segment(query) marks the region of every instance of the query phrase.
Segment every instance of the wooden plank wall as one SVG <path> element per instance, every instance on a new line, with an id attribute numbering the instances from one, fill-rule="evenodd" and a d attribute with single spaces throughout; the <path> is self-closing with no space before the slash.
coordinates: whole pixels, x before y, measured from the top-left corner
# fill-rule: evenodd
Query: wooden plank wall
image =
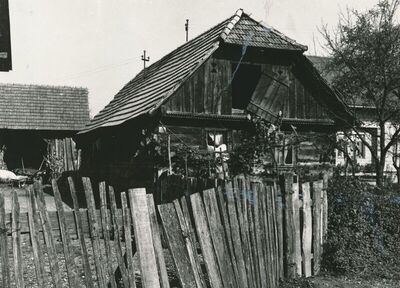
<path id="1" fill-rule="evenodd" d="M 279 287 L 279 279 L 315 275 L 319 272 L 327 224 L 327 177 L 312 183 L 294 183 L 294 174 L 286 173 L 283 187 L 264 183 L 262 179 L 238 177 L 232 182 L 163 204 L 155 207 L 153 197 L 143 189 L 134 189 L 122 194 L 122 208 L 116 208 L 114 189 L 103 182 L 99 184 L 100 204 L 95 202 L 90 178 L 82 178 L 88 210 L 81 210 L 76 200 L 75 184 L 69 179 L 71 197 L 75 199 L 73 212 L 64 208 L 56 181 L 52 182 L 57 212 L 48 212 L 40 183 L 28 187 L 30 200 L 28 213 L 20 213 L 17 193 L 13 192 L 12 213 L 5 215 L 4 196 L 0 193 L 0 259 L 2 287 L 24 287 L 53 285 L 57 287 L 125 287 L 134 287 L 140 282 L 142 287 L 201 287 Z M 25 235 L 30 236 L 30 241 L 23 240 Z M 34 264 L 28 264 L 30 258 Z M 204 270 L 199 263 L 204 263 Z"/>
<path id="2" fill-rule="evenodd" d="M 261 66 L 262 75 L 252 97 L 252 101 L 263 109 L 260 109 L 253 105 L 250 107 L 250 111 L 268 117 L 262 112 L 267 110 L 275 114 L 282 110 L 284 118 L 301 119 L 329 119 L 323 107 L 315 101 L 314 97 L 319 97 L 312 91 L 303 85 L 293 74 L 288 66 L 284 66 L 258 63 L 250 63 Z M 231 65 L 236 64 L 228 60 L 210 58 L 175 93 L 165 104 L 167 111 L 201 113 L 222 115 L 220 114 L 228 115 L 232 114 L 232 88 L 230 84 L 234 77 Z"/>
<path id="3" fill-rule="evenodd" d="M 80 158 L 78 157 L 79 153 L 76 148 L 75 142 L 70 138 L 64 138 L 60 139 L 53 139 L 49 140 L 51 144 L 48 153 L 52 155 L 58 159 L 61 159 L 63 163 L 63 171 L 74 171 L 79 169 L 80 163 Z"/>
<path id="4" fill-rule="evenodd" d="M 168 111 L 217 114 L 231 114 L 231 109 L 232 103 L 230 90 L 231 62 L 227 60 L 225 60 L 210 58 L 187 80 L 181 88 L 177 90 L 173 96 L 167 101 L 165 105 Z"/>

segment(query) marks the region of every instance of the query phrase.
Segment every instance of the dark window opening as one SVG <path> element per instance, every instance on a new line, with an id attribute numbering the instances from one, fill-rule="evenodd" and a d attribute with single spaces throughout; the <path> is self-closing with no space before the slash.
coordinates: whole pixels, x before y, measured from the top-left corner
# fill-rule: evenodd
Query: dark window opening
<path id="1" fill-rule="evenodd" d="M 232 83 L 232 108 L 237 109 L 246 109 L 250 101 L 252 95 L 259 81 L 261 74 L 261 65 L 240 64 L 236 63 L 237 64 L 232 64 L 232 74 L 233 78 Z"/>

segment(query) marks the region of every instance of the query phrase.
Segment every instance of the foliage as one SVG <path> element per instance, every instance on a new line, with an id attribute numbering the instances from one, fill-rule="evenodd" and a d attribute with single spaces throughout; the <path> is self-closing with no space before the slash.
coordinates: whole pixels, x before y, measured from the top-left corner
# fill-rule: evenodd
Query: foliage
<path id="1" fill-rule="evenodd" d="M 229 169 L 233 175 L 244 174 L 253 174 L 259 171 L 270 172 L 276 165 L 276 161 L 274 155 L 275 150 L 283 140 L 283 134 L 278 131 L 276 126 L 260 118 L 253 117 L 253 121 L 254 129 L 249 131 L 243 131 L 241 137 L 242 141 L 241 144 L 236 146 L 230 155 L 229 165 Z"/>
<path id="2" fill-rule="evenodd" d="M 400 131 L 400 75 L 400 27 L 396 20 L 395 14 L 399 5 L 399 0 L 381 0 L 377 6 L 365 12 L 361 12 L 354 10 L 349 10 L 347 14 L 343 15 L 334 33 L 330 33 L 325 26 L 323 30 L 323 34 L 326 40 L 328 49 L 332 57 L 328 70 L 334 71 L 333 87 L 344 95 L 346 102 L 354 106 L 362 106 L 373 107 L 369 111 L 371 120 L 378 125 L 380 133 L 374 136 L 379 138 L 380 152 L 366 139 L 362 137 L 362 133 L 370 133 L 363 124 L 364 116 L 356 114 L 358 110 L 354 110 L 354 115 L 357 119 L 356 123 L 347 123 L 358 137 L 371 152 L 376 164 L 377 184 L 381 186 L 385 164 L 386 155 L 391 147 L 397 142 Z M 386 125 L 389 121 L 395 130 L 385 142 L 385 136 L 389 136 Z"/>
<path id="3" fill-rule="evenodd" d="M 324 246 L 323 266 L 331 272 L 342 274 L 351 274 L 363 277 L 380 277 L 398 280 L 400 276 L 400 248 L 398 244 L 400 240 L 400 220 L 398 216 L 400 212 L 400 196 L 393 191 L 374 187 L 350 177 L 341 177 L 336 175 L 328 185 L 328 215 L 329 219 L 327 240 Z"/>

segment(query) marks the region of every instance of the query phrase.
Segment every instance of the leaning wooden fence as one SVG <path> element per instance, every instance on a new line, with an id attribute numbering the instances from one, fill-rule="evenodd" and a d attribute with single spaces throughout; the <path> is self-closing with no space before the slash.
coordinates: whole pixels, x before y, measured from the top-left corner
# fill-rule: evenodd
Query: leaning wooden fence
<path id="1" fill-rule="evenodd" d="M 38 184 L 28 188 L 29 200 L 28 213 L 20 213 L 17 194 L 13 192 L 12 213 L 5 215 L 4 198 L 0 194 L 0 241 L 1 287 L 183 287 L 277 287 L 280 279 L 297 275 L 310 276 L 318 273 L 327 223 L 326 179 L 310 183 L 293 183 L 293 174 L 287 174 L 282 184 L 267 185 L 259 179 L 236 178 L 233 182 L 174 200 L 173 202 L 155 207 L 153 197 L 143 189 L 133 189 L 121 194 L 121 208 L 117 208 L 114 190 L 103 183 L 99 185 L 100 203 L 95 203 L 89 178 L 83 178 L 87 208 L 81 209 L 78 205 L 74 183 L 69 178 L 70 190 L 73 201 L 73 211 L 65 211 L 56 182 L 52 182 L 57 211 L 52 213 L 46 209 L 42 187 Z"/>

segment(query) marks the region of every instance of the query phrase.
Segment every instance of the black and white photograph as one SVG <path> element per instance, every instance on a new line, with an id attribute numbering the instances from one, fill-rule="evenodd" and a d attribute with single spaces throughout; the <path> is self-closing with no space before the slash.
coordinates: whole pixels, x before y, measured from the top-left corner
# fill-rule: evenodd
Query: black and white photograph
<path id="1" fill-rule="evenodd" d="M 9 288 L 96 288 L 400 288 L 400 0 L 84 0 L 0 0 L 0 287 Z"/>

